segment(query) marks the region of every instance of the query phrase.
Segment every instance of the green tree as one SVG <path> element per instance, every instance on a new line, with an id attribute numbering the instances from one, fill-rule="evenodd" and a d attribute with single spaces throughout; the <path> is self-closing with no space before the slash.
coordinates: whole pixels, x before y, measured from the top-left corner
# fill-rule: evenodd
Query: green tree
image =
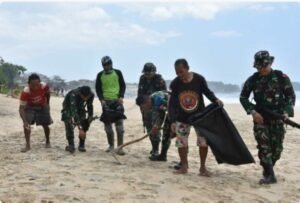
<path id="1" fill-rule="evenodd" d="M 22 74 L 26 71 L 26 68 L 22 66 L 9 63 L 5 62 L 0 56 L 0 83 L 6 86 L 10 90 L 16 86 L 16 81 L 20 76 Z"/>

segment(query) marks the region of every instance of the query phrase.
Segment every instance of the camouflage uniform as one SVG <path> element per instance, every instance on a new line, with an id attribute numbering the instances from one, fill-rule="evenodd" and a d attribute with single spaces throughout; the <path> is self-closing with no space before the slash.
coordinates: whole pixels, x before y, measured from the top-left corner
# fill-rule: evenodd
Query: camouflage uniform
<path id="1" fill-rule="evenodd" d="M 283 74 L 281 71 L 273 70 L 270 74 L 266 76 L 259 75 L 258 72 L 248 78 L 243 87 L 240 97 L 240 101 L 248 115 L 255 109 L 255 105 L 250 102 L 249 99 L 250 93 L 253 92 L 256 105 L 257 106 L 268 109 L 280 114 L 286 113 L 290 116 L 293 116 L 293 107 L 295 103 L 295 94 L 290 80 L 287 75 Z M 283 142 L 285 131 L 283 122 L 280 120 L 275 120 L 262 114 L 264 121 L 263 125 L 254 123 L 254 135 L 257 142 L 258 154 L 262 167 L 265 164 L 275 165 L 276 161 L 279 160 L 283 147 Z"/>
<path id="2" fill-rule="evenodd" d="M 161 155 L 165 161 L 168 149 L 170 145 L 170 134 L 171 130 L 170 123 L 168 119 L 167 113 L 168 97 L 168 93 L 165 91 L 158 91 L 153 93 L 150 97 L 152 101 L 152 107 L 150 111 L 149 112 L 151 115 L 152 121 L 150 130 L 154 127 L 159 128 L 163 127 L 162 128 L 163 132 L 162 146 L 161 153 Z M 152 157 L 152 158 L 156 159 L 153 157 Z"/>
<path id="3" fill-rule="evenodd" d="M 90 98 L 85 102 L 81 99 L 80 94 L 80 88 L 79 88 L 72 90 L 66 95 L 64 100 L 63 103 L 62 116 L 61 120 L 64 121 L 65 125 L 66 133 L 66 137 L 70 146 L 74 146 L 74 129 L 76 125 L 79 125 L 85 132 L 88 130 L 89 126 L 87 120 L 92 118 L 93 116 L 93 106 L 94 94 L 92 94 Z M 80 140 L 80 145 L 84 145 L 84 140 Z M 88 118 L 86 114 L 86 113 L 88 113 Z"/>
<path id="4" fill-rule="evenodd" d="M 147 78 L 143 75 L 140 77 L 138 85 L 138 97 L 141 95 L 150 95 L 155 92 L 157 91 L 166 90 L 166 85 L 164 80 L 160 74 L 155 74 L 153 78 L 151 80 L 147 80 Z M 142 114 L 143 120 L 143 121 L 144 128 L 145 126 L 148 134 L 151 131 L 152 127 L 152 114 L 149 112 Z M 157 134 L 150 137 L 151 143 L 153 148 L 155 148 L 155 150 L 158 151 L 158 147 L 160 140 L 161 135 L 159 131 Z M 154 151 L 153 149 L 151 150 Z"/>

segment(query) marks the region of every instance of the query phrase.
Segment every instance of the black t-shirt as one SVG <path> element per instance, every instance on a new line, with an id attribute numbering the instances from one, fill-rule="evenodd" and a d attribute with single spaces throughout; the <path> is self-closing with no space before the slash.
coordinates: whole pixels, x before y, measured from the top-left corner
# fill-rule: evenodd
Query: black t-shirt
<path id="1" fill-rule="evenodd" d="M 171 92 L 171 96 L 169 106 L 169 115 L 171 122 L 179 121 L 180 122 L 188 123 L 188 118 L 198 112 L 202 110 L 205 106 L 204 102 L 203 93 L 211 102 L 215 102 L 217 99 L 213 92 L 208 88 L 207 83 L 204 77 L 199 74 L 193 72 L 193 79 L 187 83 L 183 83 L 178 77 L 173 80 L 170 85 Z"/>

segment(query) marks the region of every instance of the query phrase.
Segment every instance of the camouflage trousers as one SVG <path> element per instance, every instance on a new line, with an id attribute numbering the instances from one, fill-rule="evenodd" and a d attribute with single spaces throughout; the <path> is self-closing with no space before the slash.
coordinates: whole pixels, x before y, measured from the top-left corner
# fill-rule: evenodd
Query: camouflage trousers
<path id="1" fill-rule="evenodd" d="M 117 135 L 117 145 L 119 146 L 123 144 L 124 138 L 124 130 L 123 119 L 117 120 L 119 121 L 114 122 Z M 105 130 L 107 137 L 107 139 L 109 146 L 114 147 L 114 138 L 113 123 L 107 123 L 105 124 L 104 125 Z"/>
<path id="2" fill-rule="evenodd" d="M 276 161 L 280 159 L 281 154 L 283 150 L 283 143 L 285 132 L 284 124 L 280 121 L 274 120 L 263 124 L 254 124 L 254 135 L 257 142 L 258 156 L 260 160 L 260 164 L 268 164 L 275 165 Z"/>
<path id="3" fill-rule="evenodd" d="M 148 112 L 143 113 L 143 123 L 146 128 L 148 134 L 152 129 L 153 125 L 153 123 L 152 112 L 150 111 Z M 160 142 L 161 140 L 161 133 L 159 130 L 158 133 L 154 135 L 153 133 L 151 137 L 150 135 L 149 138 L 153 143 L 153 141 L 156 142 Z"/>

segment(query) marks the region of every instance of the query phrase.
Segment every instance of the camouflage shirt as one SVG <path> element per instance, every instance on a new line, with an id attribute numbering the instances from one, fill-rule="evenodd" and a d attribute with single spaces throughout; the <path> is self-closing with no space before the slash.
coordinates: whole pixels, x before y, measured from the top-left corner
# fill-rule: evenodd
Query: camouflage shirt
<path id="1" fill-rule="evenodd" d="M 79 92 L 79 88 L 72 90 L 65 96 L 65 98 L 63 102 L 62 117 L 61 121 L 68 121 L 73 120 L 74 123 L 78 123 L 83 120 L 86 119 L 86 113 L 88 113 L 88 117 L 92 117 L 93 115 L 93 107 L 94 93 L 85 103 L 85 101 L 81 99 Z"/>
<path id="2" fill-rule="evenodd" d="M 157 91 L 166 90 L 166 85 L 164 80 L 160 74 L 155 74 L 155 75 L 151 80 L 147 80 L 145 76 L 143 74 L 140 78 L 138 86 L 138 96 L 141 95 L 150 95 L 155 92 Z"/>
<path id="3" fill-rule="evenodd" d="M 152 126 L 156 126 L 159 127 L 163 124 L 165 115 L 167 111 L 168 99 L 168 95 L 167 91 L 157 91 L 150 95 L 152 102 L 152 107 L 151 111 L 152 115 Z"/>
<path id="4" fill-rule="evenodd" d="M 288 113 L 289 116 L 293 116 L 293 107 L 295 104 L 295 100 L 296 98 L 294 90 L 290 80 L 288 76 L 280 71 L 276 70 L 272 70 L 272 71 L 269 75 L 263 76 L 257 72 L 248 78 L 244 84 L 243 88 L 240 95 L 240 101 L 242 105 L 249 115 L 253 109 L 254 111 L 255 105 L 248 100 L 252 91 L 254 96 L 254 100 L 257 105 L 261 107 L 266 108 L 278 113 Z"/>

